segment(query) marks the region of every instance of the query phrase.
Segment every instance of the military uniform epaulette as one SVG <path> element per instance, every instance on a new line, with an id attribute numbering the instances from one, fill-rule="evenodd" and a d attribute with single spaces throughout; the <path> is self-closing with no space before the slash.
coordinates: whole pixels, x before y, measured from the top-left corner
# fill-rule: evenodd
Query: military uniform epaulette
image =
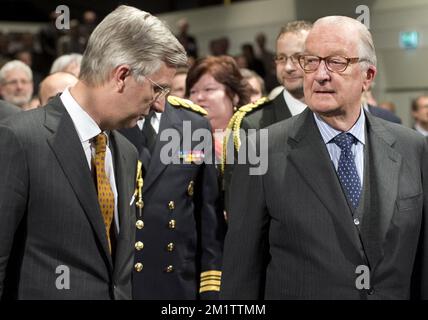
<path id="1" fill-rule="evenodd" d="M 243 119 L 246 115 L 262 107 L 268 102 L 271 101 L 266 97 L 262 97 L 256 101 L 243 106 L 238 109 L 234 114 L 228 124 L 227 129 L 228 133 L 231 132 L 233 137 L 233 142 L 236 150 L 238 151 L 240 147 L 241 143 L 240 134 L 240 130 Z M 224 138 L 223 145 L 223 157 L 221 165 L 221 171 L 224 172 L 224 168 L 226 156 L 226 152 L 229 139 L 229 134 L 226 134 Z"/>
<path id="2" fill-rule="evenodd" d="M 193 111 L 205 116 L 207 115 L 207 111 L 198 105 L 194 104 L 192 101 L 174 96 L 168 96 L 167 100 L 170 104 L 171 105 L 177 108 L 182 107 Z"/>

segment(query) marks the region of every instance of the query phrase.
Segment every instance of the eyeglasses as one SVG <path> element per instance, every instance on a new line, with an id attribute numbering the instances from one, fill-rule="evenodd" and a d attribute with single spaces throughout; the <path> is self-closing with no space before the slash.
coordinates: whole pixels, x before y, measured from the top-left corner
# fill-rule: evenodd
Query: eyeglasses
<path id="1" fill-rule="evenodd" d="M 307 73 L 315 72 L 318 68 L 321 62 L 324 61 L 327 69 L 332 72 L 340 73 L 345 71 L 350 64 L 354 64 L 360 62 L 368 61 L 367 59 L 356 57 L 351 58 L 340 56 L 333 56 L 321 57 L 313 55 L 299 55 L 298 60 L 299 64 L 303 70 Z"/>
<path id="2" fill-rule="evenodd" d="M 284 55 L 286 54 L 281 54 L 276 56 L 275 59 L 276 64 L 286 64 L 288 60 L 289 59 L 290 59 L 292 63 L 296 65 L 298 61 L 299 53 L 296 53 L 290 56 Z"/>
<path id="3" fill-rule="evenodd" d="M 166 87 L 164 87 L 160 85 L 148 77 L 147 76 L 143 76 L 147 79 L 148 79 L 151 84 L 152 84 L 155 95 L 153 99 L 153 101 L 164 97 L 170 93 L 171 89 L 172 88 Z"/>

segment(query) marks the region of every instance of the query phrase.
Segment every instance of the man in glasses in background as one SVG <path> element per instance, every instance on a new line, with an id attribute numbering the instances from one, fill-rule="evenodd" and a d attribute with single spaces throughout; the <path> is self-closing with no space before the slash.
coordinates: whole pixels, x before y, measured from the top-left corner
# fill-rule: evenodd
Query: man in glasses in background
<path id="1" fill-rule="evenodd" d="M 176 300 L 217 299 L 220 287 L 222 251 L 226 226 L 219 202 L 219 187 L 212 149 L 197 150 L 197 145 L 202 141 L 193 141 L 192 137 L 203 130 L 211 139 L 211 129 L 204 110 L 190 101 L 168 95 L 172 82 L 172 78 L 157 83 L 147 78 L 152 84 L 155 95 L 149 114 L 138 122 L 136 127 L 120 130 L 138 149 L 142 166 L 143 185 L 134 202 L 137 210 L 135 252 L 133 276 L 133 298 L 145 300 Z M 179 163 L 171 163 L 171 158 L 175 158 Z"/>
<path id="2" fill-rule="evenodd" d="M 243 129 L 257 129 L 264 128 L 272 124 L 291 117 L 300 113 L 306 108 L 303 91 L 303 72 L 300 67 L 297 60 L 297 56 L 302 53 L 305 40 L 312 26 L 311 22 L 301 21 L 293 21 L 288 23 L 280 30 L 276 43 L 276 55 L 275 59 L 276 67 L 276 73 L 278 81 L 284 88 L 273 100 L 269 101 L 248 112 L 245 116 L 241 125 Z"/>
<path id="3" fill-rule="evenodd" d="M 249 175 L 250 165 L 238 165 L 234 170 L 228 232 L 225 243 L 221 299 L 393 299 L 428 298 L 428 216 L 428 157 L 427 140 L 413 131 L 372 116 L 361 107 L 361 94 L 370 87 L 376 73 L 376 56 L 372 38 L 368 29 L 358 21 L 347 17 L 323 17 L 316 21 L 306 40 L 304 52 L 297 58 L 304 72 L 304 94 L 308 108 L 299 115 L 269 127 L 268 172 L 264 175 Z M 250 139 L 250 145 L 257 145 L 258 140 Z"/>

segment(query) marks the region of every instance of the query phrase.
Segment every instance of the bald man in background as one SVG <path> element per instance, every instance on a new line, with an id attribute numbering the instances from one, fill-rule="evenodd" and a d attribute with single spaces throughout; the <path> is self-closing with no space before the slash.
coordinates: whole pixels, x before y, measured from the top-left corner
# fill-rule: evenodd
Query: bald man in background
<path id="1" fill-rule="evenodd" d="M 78 79 L 77 77 L 70 73 L 64 72 L 57 72 L 48 76 L 40 83 L 39 92 L 40 106 L 44 106 L 49 100 L 59 93 L 63 92 L 66 88 L 74 86 L 77 83 Z"/>

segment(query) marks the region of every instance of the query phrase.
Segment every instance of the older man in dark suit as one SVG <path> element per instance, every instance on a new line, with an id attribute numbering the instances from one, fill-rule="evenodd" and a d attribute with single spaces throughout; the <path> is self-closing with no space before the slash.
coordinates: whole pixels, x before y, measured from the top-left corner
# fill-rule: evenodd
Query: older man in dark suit
<path id="1" fill-rule="evenodd" d="M 368 88 L 376 73 L 376 57 L 371 35 L 362 23 L 347 17 L 324 17 L 315 23 L 306 40 L 304 53 L 298 59 L 305 73 L 304 82 L 305 99 L 309 108 L 300 115 L 268 127 L 267 172 L 263 175 L 249 175 L 249 165 L 238 166 L 232 179 L 229 226 L 225 244 L 221 297 L 227 299 L 391 299 L 428 298 L 428 216 L 428 148 L 426 140 L 411 130 L 375 117 L 364 111 L 361 105 L 361 93 Z M 252 136 L 249 143 L 257 146 L 265 137 Z"/>
<path id="2" fill-rule="evenodd" d="M 45 107 L 12 116 L 0 126 L 0 166 L 2 170 L 0 186 L 0 296 L 5 299 L 128 299 L 132 297 L 131 280 L 135 231 L 135 212 L 129 203 L 134 192 L 137 163 L 137 151 L 115 128 L 134 126 L 139 118 L 148 113 L 154 98 L 153 83 L 172 78 L 177 67 L 186 63 L 185 51 L 165 25 L 152 15 L 132 7 L 120 6 L 103 20 L 92 33 L 84 56 L 79 80 L 77 84 L 49 102 Z"/>

